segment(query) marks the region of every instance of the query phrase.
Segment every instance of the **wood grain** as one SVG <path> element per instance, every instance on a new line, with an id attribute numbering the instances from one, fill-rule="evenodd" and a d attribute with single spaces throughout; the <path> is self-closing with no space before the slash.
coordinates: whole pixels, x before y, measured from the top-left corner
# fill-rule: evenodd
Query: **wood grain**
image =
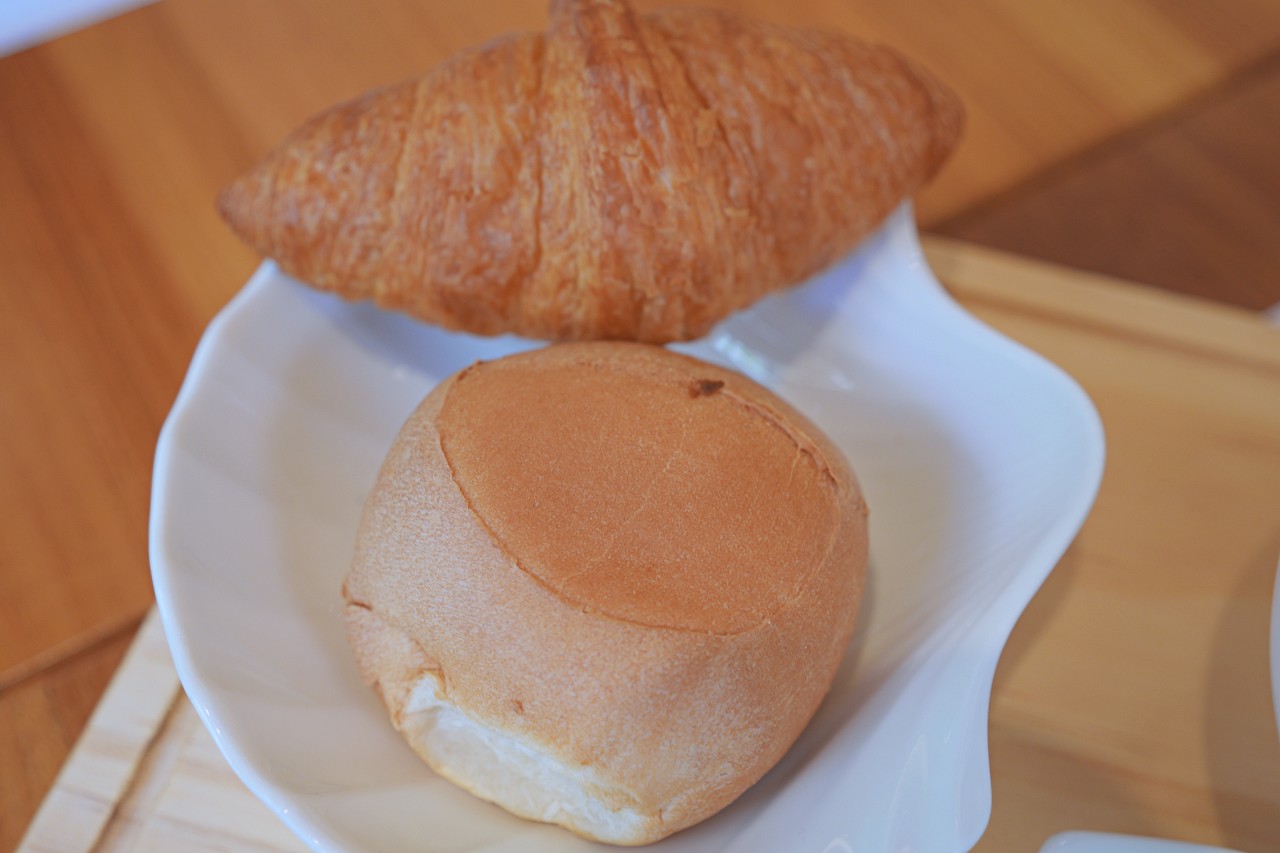
<path id="1" fill-rule="evenodd" d="M 261 853 L 299 853 L 308 849 L 274 814 L 239 782 L 181 690 L 156 611 L 151 611 L 80 740 L 17 849 L 21 853 L 88 853 L 92 851 L 188 851 L 257 851 Z"/>
<path id="2" fill-rule="evenodd" d="M 1204 97 L 1124 134 L 1022 186 L 937 226 L 941 233 L 1004 249 L 1258 310 L 1280 301 L 1280 158 L 1275 157 L 1280 131 L 1280 54 L 1276 54 Z"/>
<path id="3" fill-rule="evenodd" d="M 1099 409 L 1108 438 L 1108 465 L 1095 509 L 1076 542 L 1025 613 L 1002 656 L 990 713 L 994 812 L 980 851 L 1035 849 L 1054 832 L 1082 828 L 1158 835 L 1251 850 L 1277 849 L 1280 836 L 1280 745 L 1270 699 L 1267 654 L 1272 593 L 1280 554 L 1280 331 L 1251 314 L 1080 274 L 1064 277 L 1052 267 L 977 251 L 966 245 L 934 241 L 931 262 L 976 315 L 1055 361 L 1080 381 Z"/>
<path id="4" fill-rule="evenodd" d="M 9 687 L 0 693 L 0 795 L 0 850 L 14 850 L 28 822 L 36 812 L 85 725 L 102 692 L 130 645 L 135 633 L 132 626 L 96 646 L 69 658 L 38 676 Z"/>
<path id="5" fill-rule="evenodd" d="M 976 202 L 1015 187 L 1055 163 L 1067 160 L 1124 128 L 1149 119 L 1218 84 L 1231 73 L 1272 52 L 1280 43 L 1276 27 L 1277 3 L 1259 2 L 1205 5 L 1193 2 L 1148 2 L 1129 0 L 980 0 L 942 5 L 923 0 L 889 4 L 821 4 L 821 23 L 873 34 L 915 55 L 958 88 L 969 109 L 971 124 L 953 163 L 920 198 L 919 211 L 926 224 L 954 215 Z"/>
<path id="6" fill-rule="evenodd" d="M 4 591 L 0 613 L 0 684 L 10 682 L 25 661 L 76 636 L 140 618 L 152 599 L 146 560 L 146 530 L 151 458 L 155 438 L 194 342 L 197 326 L 183 308 L 175 304 L 136 221 L 119 206 L 119 196 L 95 165 L 103 156 L 75 114 L 65 107 L 64 92 L 46 60 L 30 51 L 0 63 L 0 183 L 5 189 L 0 211 L 0 258 L 4 258 L 5 282 L 0 291 L 0 429 L 6 438 L 0 453 L 0 510 L 6 520 L 6 535 L 0 538 Z"/>

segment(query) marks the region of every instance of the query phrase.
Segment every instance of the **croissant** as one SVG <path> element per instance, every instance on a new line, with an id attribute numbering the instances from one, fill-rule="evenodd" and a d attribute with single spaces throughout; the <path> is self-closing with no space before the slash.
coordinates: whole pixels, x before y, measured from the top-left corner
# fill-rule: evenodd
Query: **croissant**
<path id="1" fill-rule="evenodd" d="M 717 10 L 685 9 L 636 14 L 625 0 L 552 0 L 547 33 L 509 35 L 457 55 L 418 79 L 376 90 L 308 120 L 253 170 L 233 183 L 218 198 L 222 215 L 246 242 L 300 280 L 351 299 L 365 299 L 451 329 L 562 340 L 627 339 L 658 343 L 702 337 L 719 319 L 777 289 L 800 282 L 847 253 L 898 204 L 932 176 L 956 145 L 963 108 L 952 91 L 892 49 L 834 33 L 778 27 Z"/>

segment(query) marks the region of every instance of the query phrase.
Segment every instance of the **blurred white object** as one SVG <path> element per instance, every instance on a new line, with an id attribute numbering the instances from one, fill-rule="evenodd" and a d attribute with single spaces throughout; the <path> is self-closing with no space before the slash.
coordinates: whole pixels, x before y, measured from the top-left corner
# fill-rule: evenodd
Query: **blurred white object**
<path id="1" fill-rule="evenodd" d="M 5 0 L 0 6 L 0 58 L 146 4 L 154 0 Z"/>
<path id="2" fill-rule="evenodd" d="M 1073 831 L 1056 835 L 1050 838 L 1041 849 L 1041 853 L 1237 853 L 1227 848 L 1139 836 L 1095 832 Z"/>

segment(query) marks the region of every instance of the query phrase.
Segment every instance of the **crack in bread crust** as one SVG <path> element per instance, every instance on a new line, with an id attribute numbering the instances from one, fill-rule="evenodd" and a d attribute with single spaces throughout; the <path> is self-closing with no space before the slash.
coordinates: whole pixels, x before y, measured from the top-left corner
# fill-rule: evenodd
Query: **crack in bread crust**
<path id="1" fill-rule="evenodd" d="M 839 526 L 829 526 L 823 547 L 815 552 L 804 574 L 791 585 L 787 595 L 757 613 L 754 622 L 727 630 L 629 616 L 604 603 L 571 593 L 569 582 L 590 574 L 607 564 L 616 542 L 653 501 L 660 498 L 661 483 L 686 444 L 683 435 L 674 441 L 661 471 L 643 486 L 638 500 L 623 520 L 615 522 L 617 529 L 591 558 L 570 572 L 547 577 L 548 567 L 539 572 L 501 535 L 493 520 L 478 506 L 465 477 L 459 474 L 444 428 L 438 432 L 438 447 L 457 489 L 480 526 L 486 531 L 496 547 L 522 572 L 570 606 L 622 622 L 657 629 L 688 632 L 729 638 L 760 630 L 800 599 L 819 569 L 832 556 Z M 670 364 L 660 364 L 658 370 L 643 370 L 630 361 L 602 361 L 584 357 L 574 362 L 574 366 L 615 377 L 626 376 L 638 381 L 658 383 L 675 388 L 688 388 L 691 381 L 712 387 L 714 391 L 693 397 L 705 404 L 729 405 L 751 418 L 760 420 L 796 449 L 785 484 L 789 487 L 802 460 L 818 473 L 826 489 L 832 514 L 840 500 L 850 498 L 850 490 L 841 484 L 825 455 L 803 425 L 760 400 L 758 392 L 741 383 L 741 378 L 725 373 L 721 379 L 689 378 L 697 362 L 679 365 L 684 369 L 673 369 Z M 443 411 L 453 396 L 462 392 L 468 379 L 487 367 L 482 361 L 459 372 L 447 388 Z M 677 363 L 686 359 L 661 349 L 663 354 Z M 770 527 L 777 531 L 782 516 L 774 515 Z M 856 495 L 859 511 L 865 514 L 865 503 Z M 687 435 L 688 420 L 683 421 Z"/>

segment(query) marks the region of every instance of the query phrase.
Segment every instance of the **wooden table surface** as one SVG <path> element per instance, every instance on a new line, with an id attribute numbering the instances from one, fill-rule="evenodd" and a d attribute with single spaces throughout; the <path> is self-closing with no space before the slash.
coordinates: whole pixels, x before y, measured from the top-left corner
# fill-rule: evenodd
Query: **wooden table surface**
<path id="1" fill-rule="evenodd" d="M 962 149 L 917 205 L 927 231 L 1151 285 L 1143 289 L 1104 279 L 1057 291 L 1034 265 L 1025 270 L 1037 310 L 1029 313 L 1016 290 L 966 300 L 981 317 L 1062 363 L 1095 397 L 1109 434 L 1108 473 L 1093 517 L 1016 629 L 998 672 L 992 706 L 993 818 L 980 850 L 1034 850 L 1051 832 L 1076 827 L 1162 834 L 1255 850 L 1280 849 L 1280 751 L 1266 685 L 1266 621 L 1280 543 L 1280 335 L 1250 313 L 1280 301 L 1280 1 L 1190 0 L 714 0 L 774 21 L 839 28 L 887 40 L 931 66 L 960 90 L 971 116 Z M 0 60 L 0 451 L 0 850 L 16 844 L 152 601 L 146 549 L 151 463 L 156 437 L 204 325 L 245 281 L 258 259 L 223 227 L 211 207 L 216 191 L 310 113 L 372 86 L 412 75 L 459 49 L 510 29 L 540 28 L 546 15 L 539 3 L 427 0 L 167 0 Z M 961 279 L 977 257 L 934 241 L 940 275 Z"/>

